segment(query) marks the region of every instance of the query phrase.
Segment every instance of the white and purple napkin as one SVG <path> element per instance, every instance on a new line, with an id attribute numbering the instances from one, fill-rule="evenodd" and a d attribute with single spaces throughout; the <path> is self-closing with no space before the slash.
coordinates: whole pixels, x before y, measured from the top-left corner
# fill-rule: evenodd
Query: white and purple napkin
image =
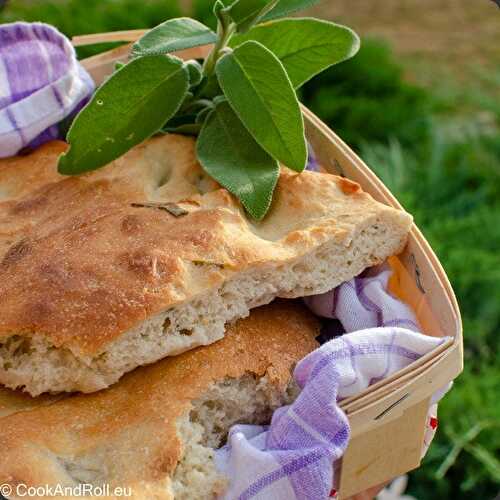
<path id="1" fill-rule="evenodd" d="M 12 156 L 27 147 L 36 147 L 45 142 L 61 137 L 59 123 L 77 112 L 87 101 L 94 89 L 94 84 L 90 76 L 77 61 L 75 51 L 69 40 L 53 27 L 42 23 L 18 23 L 0 25 L 0 157 Z"/>
<path id="2" fill-rule="evenodd" d="M 236 425 L 230 431 L 227 445 L 216 453 L 216 464 L 220 471 L 229 478 L 229 487 L 223 498 L 227 500 L 265 499 L 282 500 L 321 500 L 329 497 L 333 486 L 332 464 L 342 456 L 348 444 L 350 433 L 348 419 L 337 403 L 342 399 L 357 394 L 372 384 L 396 372 L 443 343 L 446 339 L 420 335 L 415 316 L 407 306 L 389 293 L 387 287 L 391 271 L 383 269 L 373 276 L 359 277 L 342 284 L 334 290 L 325 294 L 308 298 L 305 303 L 318 315 L 339 320 L 346 333 L 324 344 L 299 362 L 294 372 L 294 379 L 302 390 L 295 403 L 276 410 L 269 426 Z"/>

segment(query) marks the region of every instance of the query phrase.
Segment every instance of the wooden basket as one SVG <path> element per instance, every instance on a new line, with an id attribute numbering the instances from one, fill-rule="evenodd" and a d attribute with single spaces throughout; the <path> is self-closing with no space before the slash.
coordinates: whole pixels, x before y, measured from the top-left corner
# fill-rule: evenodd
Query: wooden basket
<path id="1" fill-rule="evenodd" d="M 392 282 L 398 294 L 415 312 L 424 332 L 429 335 L 438 337 L 449 336 L 450 340 L 394 375 L 371 386 L 361 393 L 342 401 L 341 406 L 348 416 L 353 434 L 336 478 L 340 498 L 344 499 L 379 484 L 419 466 L 430 399 L 434 392 L 445 386 L 459 374 L 463 367 L 462 324 L 456 298 L 441 264 L 418 228 L 413 225 L 407 246 L 402 254 L 390 260 L 395 276 Z M 380 180 L 347 145 L 309 110 L 303 106 L 307 137 L 313 148 L 320 164 L 328 171 L 356 181 L 379 202 L 401 209 L 401 205 Z M 127 59 L 130 48 L 129 44 L 81 61 L 98 85 L 112 72 L 116 61 Z M 102 42 L 133 42 L 143 34 L 143 29 L 77 37 L 73 39 L 74 46 Z M 208 46 L 183 51 L 175 54 L 185 59 L 202 58 L 207 54 Z"/>

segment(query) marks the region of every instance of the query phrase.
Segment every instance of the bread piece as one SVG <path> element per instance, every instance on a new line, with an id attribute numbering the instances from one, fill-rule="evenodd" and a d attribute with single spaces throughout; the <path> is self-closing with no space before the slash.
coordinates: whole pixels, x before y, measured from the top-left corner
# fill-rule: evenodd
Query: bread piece
<path id="1" fill-rule="evenodd" d="M 330 174 L 306 172 L 299 175 L 283 167 L 270 214 L 260 223 L 248 219 L 237 200 L 207 176 L 196 161 L 192 138 L 169 135 L 143 143 L 103 169 L 71 179 L 56 174 L 56 158 L 66 147 L 64 143 L 49 143 L 31 155 L 0 161 L 0 382 L 12 388 L 21 387 L 35 396 L 43 392 L 74 391 L 90 392 L 105 388 L 136 367 L 223 338 L 226 323 L 248 315 L 250 309 L 268 303 L 276 297 L 297 297 L 325 292 L 403 249 L 412 218 L 407 214 L 376 202 L 353 182 Z"/>
<path id="2" fill-rule="evenodd" d="M 0 386 L 0 418 L 2 418 L 15 413 L 32 409 L 41 406 L 45 406 L 59 400 L 64 396 L 63 394 L 55 395 L 49 395 L 47 394 L 36 397 L 32 397 L 28 394 L 20 391 L 16 391 Z"/>
<path id="3" fill-rule="evenodd" d="M 278 301 L 256 309 L 249 316 L 230 327 L 224 339 L 217 343 L 162 360 L 156 364 L 135 370 L 110 389 L 93 394 L 71 396 L 48 406 L 18 413 L 0 419 L 0 484 L 52 485 L 75 486 L 79 483 L 131 487 L 136 499 L 210 499 L 224 487 L 225 480 L 218 475 L 213 462 L 214 448 L 221 446 L 231 425 L 238 423 L 264 423 L 269 421 L 273 410 L 292 401 L 291 371 L 298 360 L 317 347 L 318 321 L 297 301 Z"/>

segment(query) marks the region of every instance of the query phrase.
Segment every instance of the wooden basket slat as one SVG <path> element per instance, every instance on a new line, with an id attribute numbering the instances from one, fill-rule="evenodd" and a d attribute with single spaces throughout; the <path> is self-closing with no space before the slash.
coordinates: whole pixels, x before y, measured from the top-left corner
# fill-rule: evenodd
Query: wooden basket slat
<path id="1" fill-rule="evenodd" d="M 74 36 L 71 41 L 75 47 L 104 43 L 123 42 L 135 42 L 148 31 L 140 28 L 139 30 L 128 30 L 93 34 Z"/>
<path id="2" fill-rule="evenodd" d="M 369 393 L 365 393 L 347 405 L 341 405 L 345 412 L 349 415 L 362 410 L 373 403 L 378 402 L 382 402 L 385 397 L 391 397 L 388 401 L 382 405 L 387 409 L 391 405 L 390 400 L 398 401 L 398 395 L 404 396 L 411 391 L 413 395 L 416 393 L 415 388 L 409 384 L 413 379 L 429 372 L 431 368 L 429 365 L 424 365 L 394 379 L 389 383 L 382 386 L 377 392 Z M 441 363 L 448 353 L 443 351 L 432 359 L 434 365 L 439 364 L 439 370 L 443 369 Z M 429 390 L 427 395 L 430 396 L 433 390 Z M 450 374 L 446 374 L 446 377 L 449 378 Z M 400 406 L 405 409 L 405 404 Z M 415 396 L 411 400 L 416 399 Z M 418 387 L 423 384 L 418 384 Z"/>
<path id="3" fill-rule="evenodd" d="M 413 379 L 417 375 L 429 369 L 441 360 L 443 356 L 447 354 L 451 345 L 453 344 L 453 339 L 450 340 L 419 359 L 405 368 L 390 376 L 372 385 L 364 392 L 343 400 L 340 405 L 346 412 L 350 412 L 360 400 L 368 402 L 373 398 L 378 399 L 384 396 L 389 392 L 401 387 L 408 381 Z"/>

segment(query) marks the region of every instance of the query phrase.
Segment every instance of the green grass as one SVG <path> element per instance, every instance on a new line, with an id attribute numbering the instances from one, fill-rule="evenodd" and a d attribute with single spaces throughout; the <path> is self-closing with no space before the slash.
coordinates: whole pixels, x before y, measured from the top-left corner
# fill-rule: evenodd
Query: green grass
<path id="1" fill-rule="evenodd" d="M 403 76 L 403 69 L 394 57 L 389 47 L 383 42 L 365 39 L 356 57 L 324 72 L 305 85 L 301 91 L 303 103 L 328 123 L 332 125 L 340 136 L 351 145 L 357 146 L 366 141 L 386 141 L 390 138 L 396 138 L 406 146 L 428 139 L 430 112 L 437 104 L 424 90 L 407 82 Z"/>
<path id="2" fill-rule="evenodd" d="M 465 346 L 465 370 L 440 405 L 440 429 L 422 467 L 411 475 L 410 492 L 421 500 L 442 498 L 465 499 L 490 499 L 498 493 L 500 482 L 500 434 L 497 423 L 499 414 L 497 346 L 500 333 L 500 137 L 498 133 L 500 106 L 497 96 L 500 73 L 477 70 L 475 79 L 465 88 L 445 80 L 428 91 L 404 79 L 405 67 L 385 43 L 365 40 L 358 56 L 351 61 L 330 69 L 306 85 L 302 93 L 304 102 L 355 148 L 413 215 L 445 267 L 456 292 L 463 313 Z M 54 24 L 68 35 L 152 26 L 181 12 L 176 1 L 170 0 L 59 0 L 42 1 L 12 0 L 0 14 L 0 23 L 18 19 L 41 20 Z M 212 19 L 207 0 L 192 0 L 197 18 Z M 86 56 L 101 48 L 80 49 L 79 56 Z"/>

